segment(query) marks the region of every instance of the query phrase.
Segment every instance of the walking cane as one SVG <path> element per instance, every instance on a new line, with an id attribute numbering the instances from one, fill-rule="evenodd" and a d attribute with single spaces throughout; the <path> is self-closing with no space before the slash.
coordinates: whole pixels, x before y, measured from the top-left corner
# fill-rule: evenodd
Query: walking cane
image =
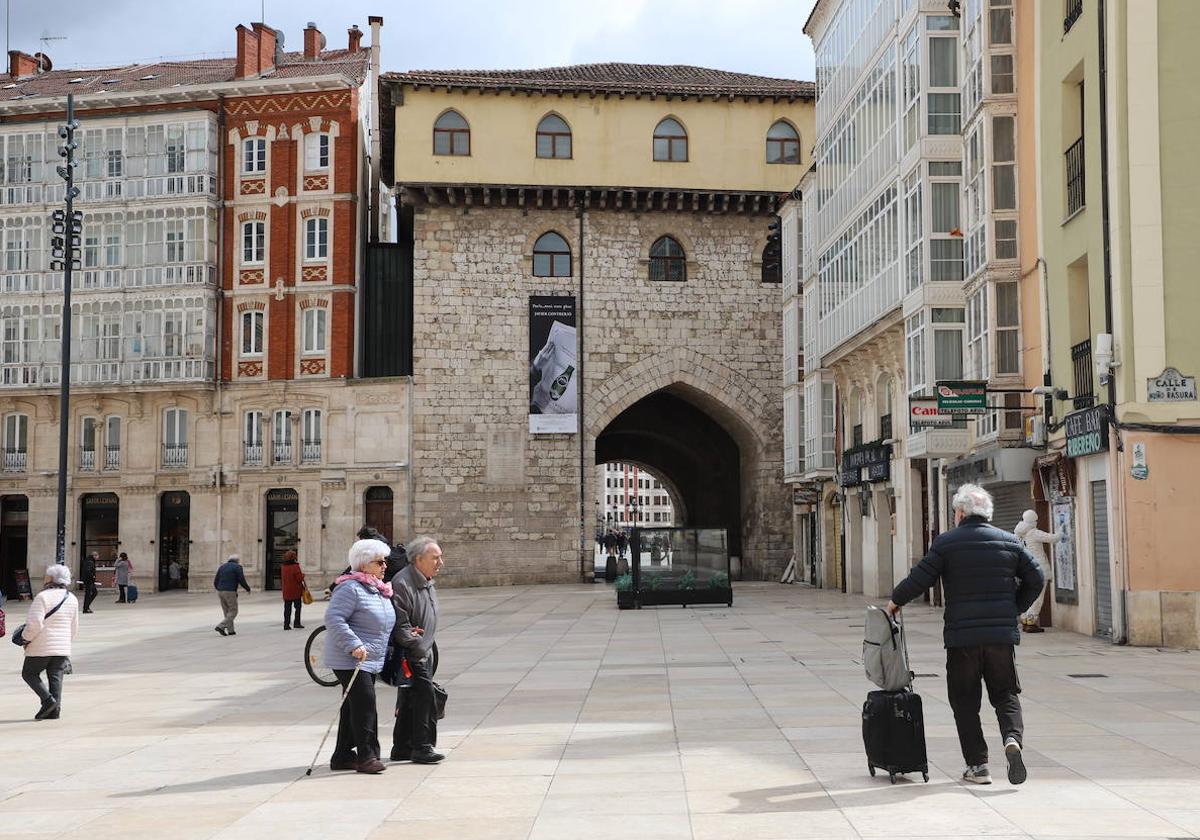
<path id="1" fill-rule="evenodd" d="M 334 725 L 339 719 L 341 709 L 345 702 L 356 678 L 362 666 L 361 659 L 355 667 L 355 668 L 343 694 L 335 715 L 324 735 L 316 753 L 306 772 L 305 776 L 310 776 L 331 731 Z"/>

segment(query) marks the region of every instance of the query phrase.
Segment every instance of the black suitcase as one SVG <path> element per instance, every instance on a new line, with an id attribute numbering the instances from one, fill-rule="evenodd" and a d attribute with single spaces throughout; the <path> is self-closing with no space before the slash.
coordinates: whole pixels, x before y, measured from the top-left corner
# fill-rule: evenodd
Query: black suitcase
<path id="1" fill-rule="evenodd" d="M 896 692 L 870 691 L 863 707 L 863 736 L 870 774 L 874 776 L 877 768 L 888 773 L 891 783 L 895 783 L 897 774 L 921 772 L 925 782 L 929 782 L 928 765 L 924 729 L 922 701 L 918 694 L 908 689 Z"/>

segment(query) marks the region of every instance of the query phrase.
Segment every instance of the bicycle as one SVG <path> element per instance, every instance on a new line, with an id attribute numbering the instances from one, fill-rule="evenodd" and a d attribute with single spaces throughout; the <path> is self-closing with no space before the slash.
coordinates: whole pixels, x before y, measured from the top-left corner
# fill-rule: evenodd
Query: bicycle
<path id="1" fill-rule="evenodd" d="M 332 669 L 324 664 L 323 645 L 318 645 L 317 640 L 326 629 L 325 625 L 321 624 L 314 628 L 306 641 L 304 653 L 306 671 L 312 680 L 319 685 L 326 687 L 333 687 L 340 684 Z M 438 648 L 436 642 L 431 647 L 431 673 L 436 674 L 439 658 Z"/>

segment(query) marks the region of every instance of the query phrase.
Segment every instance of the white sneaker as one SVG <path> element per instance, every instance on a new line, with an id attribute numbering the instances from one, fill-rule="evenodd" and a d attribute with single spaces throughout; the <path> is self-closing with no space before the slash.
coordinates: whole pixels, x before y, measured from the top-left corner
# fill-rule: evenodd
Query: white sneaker
<path id="1" fill-rule="evenodd" d="M 1005 752 L 1008 766 L 1007 773 L 1008 781 L 1014 785 L 1019 785 L 1025 782 L 1027 778 L 1027 771 L 1023 761 L 1022 748 L 1015 738 L 1009 737 L 1005 743 Z"/>
<path id="2" fill-rule="evenodd" d="M 987 766 L 987 764 L 982 765 L 968 766 L 964 771 L 962 775 L 963 781 L 975 784 L 985 785 L 993 783 Z"/>

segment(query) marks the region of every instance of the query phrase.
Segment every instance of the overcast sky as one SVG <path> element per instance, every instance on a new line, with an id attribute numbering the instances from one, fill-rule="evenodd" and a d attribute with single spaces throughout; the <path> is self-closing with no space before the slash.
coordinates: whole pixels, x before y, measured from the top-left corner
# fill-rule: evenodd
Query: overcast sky
<path id="1" fill-rule="evenodd" d="M 382 64 L 383 70 L 525 68 L 608 61 L 690 64 L 777 77 L 810 80 L 815 77 L 811 41 L 800 31 L 815 0 L 463 0 L 436 2 L 413 0 L 265 0 L 265 22 L 284 32 L 289 51 L 302 48 L 302 30 L 310 19 L 326 34 L 330 48 L 345 47 L 347 27 L 356 23 L 366 31 L 368 14 L 383 16 Z M 262 19 L 260 0 L 2 0 L 11 4 L 9 48 L 33 52 L 44 50 L 57 67 L 103 67 L 156 60 L 227 56 L 235 52 L 234 27 Z M 44 36 L 65 38 L 42 42 Z"/>

